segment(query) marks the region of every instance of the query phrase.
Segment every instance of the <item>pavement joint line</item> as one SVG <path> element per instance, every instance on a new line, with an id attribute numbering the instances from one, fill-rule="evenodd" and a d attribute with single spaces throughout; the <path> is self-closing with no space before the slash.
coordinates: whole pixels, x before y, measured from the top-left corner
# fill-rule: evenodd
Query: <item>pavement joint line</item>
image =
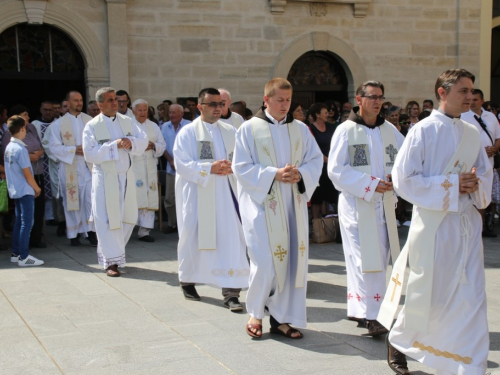
<path id="1" fill-rule="evenodd" d="M 60 373 L 64 375 L 65 373 L 46 347 L 35 333 L 31 327 L 24 318 L 8 297 L 4 292 L 2 288 L 0 286 L 0 291 L 4 297 L 9 303 L 14 310 L 18 315 L 34 337 L 47 354 L 51 360 L 60 372 Z"/>
<path id="2" fill-rule="evenodd" d="M 142 305 L 138 303 L 129 297 L 110 283 L 105 279 L 98 276 L 94 269 L 90 267 L 86 264 L 81 263 L 63 250 L 56 246 L 61 252 L 77 263 L 88 269 L 93 275 L 101 281 L 105 283 L 127 299 L 160 322 L 162 324 L 181 337 L 208 357 L 212 359 L 222 367 L 231 373 L 236 375 L 237 373 L 223 363 L 217 358 L 202 348 L 191 340 L 186 336 L 181 333 L 173 327 L 168 324 L 155 314 L 150 311 Z"/>

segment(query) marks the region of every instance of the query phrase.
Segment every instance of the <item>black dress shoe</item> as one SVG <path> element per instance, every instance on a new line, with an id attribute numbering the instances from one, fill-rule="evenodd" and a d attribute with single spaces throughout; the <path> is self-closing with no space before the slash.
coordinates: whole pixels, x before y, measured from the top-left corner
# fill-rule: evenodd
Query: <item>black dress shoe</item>
<path id="1" fill-rule="evenodd" d="M 185 286 L 181 286 L 185 299 L 193 301 L 199 301 L 201 298 L 198 294 L 195 288 L 195 285 L 187 285 Z"/>
<path id="2" fill-rule="evenodd" d="M 150 237 L 152 236 L 147 235 L 139 238 L 140 241 L 148 242 L 152 243 L 150 242 L 155 242 L 154 238 Z"/>
<path id="3" fill-rule="evenodd" d="M 58 227 L 56 232 L 58 237 L 64 237 L 66 234 L 66 222 L 62 222 L 58 224 Z"/>
<path id="4" fill-rule="evenodd" d="M 366 320 L 366 328 L 368 328 L 368 333 L 362 335 L 365 336 L 371 336 L 373 337 L 388 333 L 389 331 L 382 325 L 376 320 Z"/>
<path id="5" fill-rule="evenodd" d="M 77 236 L 77 238 L 74 238 L 70 239 L 70 242 L 71 246 L 81 246 L 81 242 L 80 241 Z"/>
<path id="6" fill-rule="evenodd" d="M 237 297 L 231 297 L 226 301 L 224 302 L 224 306 L 226 306 L 230 311 L 235 312 L 239 312 L 243 311 L 243 307 L 239 301 Z"/>
<path id="7" fill-rule="evenodd" d="M 88 237 L 86 238 L 89 242 L 92 247 L 96 247 L 98 246 L 98 242 L 97 237 L 95 232 L 87 232 Z"/>
<path id="8" fill-rule="evenodd" d="M 408 369 L 406 357 L 403 353 L 400 352 L 391 345 L 388 339 L 388 334 L 386 338 L 386 342 L 388 349 L 388 354 L 387 361 L 389 366 L 396 374 L 405 375 L 410 374 L 410 371 Z"/>

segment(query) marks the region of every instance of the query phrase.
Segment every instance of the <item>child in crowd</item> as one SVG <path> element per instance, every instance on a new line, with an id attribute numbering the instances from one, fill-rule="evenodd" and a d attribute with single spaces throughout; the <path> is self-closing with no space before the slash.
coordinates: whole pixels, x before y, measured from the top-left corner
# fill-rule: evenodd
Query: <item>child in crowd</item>
<path id="1" fill-rule="evenodd" d="M 39 266 L 45 263 L 29 254 L 29 240 L 34 218 L 34 199 L 40 195 L 41 189 L 35 181 L 29 155 L 23 140 L 26 136 L 26 125 L 25 120 L 20 116 L 16 115 L 9 118 L 7 122 L 8 129 L 12 137 L 5 151 L 5 171 L 9 196 L 15 203 L 15 222 L 12 234 L 12 249 L 11 262 L 16 263 L 21 267 L 32 266 Z"/>

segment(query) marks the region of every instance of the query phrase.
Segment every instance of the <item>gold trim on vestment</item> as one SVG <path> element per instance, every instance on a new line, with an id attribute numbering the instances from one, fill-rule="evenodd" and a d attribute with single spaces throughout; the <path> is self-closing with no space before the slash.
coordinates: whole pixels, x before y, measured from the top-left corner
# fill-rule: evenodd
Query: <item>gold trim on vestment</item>
<path id="1" fill-rule="evenodd" d="M 473 363 L 473 359 L 470 357 L 463 357 L 457 354 L 453 354 L 449 352 L 445 351 L 444 352 L 438 349 L 436 349 L 431 346 L 426 346 L 423 344 L 416 341 L 413 343 L 413 347 L 418 349 L 422 351 L 426 351 L 439 357 L 441 356 L 450 359 L 452 359 L 457 362 L 462 362 L 465 364 L 469 365 Z"/>

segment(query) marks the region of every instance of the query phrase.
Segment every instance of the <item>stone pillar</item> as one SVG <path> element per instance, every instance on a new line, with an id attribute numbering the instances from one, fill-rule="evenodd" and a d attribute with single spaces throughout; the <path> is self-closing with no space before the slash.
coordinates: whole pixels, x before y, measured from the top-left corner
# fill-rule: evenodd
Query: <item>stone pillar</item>
<path id="1" fill-rule="evenodd" d="M 492 36 L 493 16 L 492 12 L 493 4 L 493 0 L 482 0 L 480 18 L 480 38 L 479 61 L 480 59 L 478 81 L 476 87 L 480 87 L 484 94 L 486 100 L 490 100 L 491 96 L 491 74 Z"/>
<path id="2" fill-rule="evenodd" d="M 128 45 L 127 18 L 126 12 L 127 10 L 127 0 L 106 0 L 107 4 L 108 45 L 109 55 L 110 85 L 118 90 L 121 89 L 129 91 L 129 80 Z"/>

